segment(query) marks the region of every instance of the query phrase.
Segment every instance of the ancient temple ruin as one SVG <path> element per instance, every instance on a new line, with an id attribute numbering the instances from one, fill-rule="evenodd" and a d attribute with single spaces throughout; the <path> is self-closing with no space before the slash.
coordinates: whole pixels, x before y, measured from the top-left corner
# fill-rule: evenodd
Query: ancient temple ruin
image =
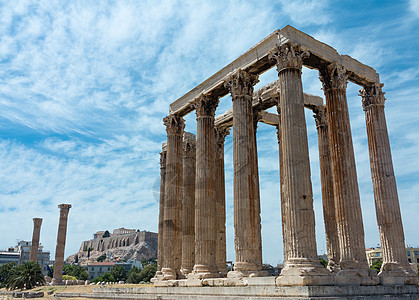
<path id="1" fill-rule="evenodd" d="M 416 270 L 407 262 L 403 229 L 384 110 L 385 97 L 379 77 L 375 70 L 292 27 L 288 26 L 273 33 L 235 60 L 170 105 L 170 113 L 164 120 L 168 138 L 161 153 L 161 177 L 158 246 L 158 272 L 154 280 L 155 286 L 200 286 L 204 285 L 233 286 L 245 285 L 266 275 L 262 268 L 261 222 L 256 136 L 259 121 L 276 127 L 279 144 L 282 230 L 284 249 L 284 269 L 272 284 L 278 286 L 336 286 L 345 285 L 374 286 L 411 285 L 417 283 Z M 360 101 L 364 107 L 377 220 L 383 252 L 383 266 L 379 274 L 369 269 L 366 259 L 361 207 L 346 94 L 348 80 L 360 86 Z M 306 123 L 304 112 L 305 107 L 313 111 L 317 126 L 320 162 L 324 217 L 329 265 L 327 269 L 320 264 L 316 247 L 315 226 Z M 224 155 L 224 138 L 233 127 L 235 255 L 234 270 L 227 272 L 226 264 Z M 324 93 L 324 98 L 303 93 L 301 74 L 302 66 L 318 70 Z M 258 81 L 258 75 L 273 67 L 277 68 L 278 80 L 256 91 L 252 88 Z M 197 136 L 185 132 L 183 116 L 195 111 L 197 119 Z M 215 112 L 220 98 L 229 93 L 232 99 L 232 109 L 215 118 Z M 278 115 L 266 112 L 269 107 L 277 107 Z"/>

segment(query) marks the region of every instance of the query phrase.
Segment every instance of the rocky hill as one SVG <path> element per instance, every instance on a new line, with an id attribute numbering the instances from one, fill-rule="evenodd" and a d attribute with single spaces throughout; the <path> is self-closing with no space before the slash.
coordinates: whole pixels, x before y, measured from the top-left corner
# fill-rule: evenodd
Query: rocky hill
<path id="1" fill-rule="evenodd" d="M 66 263 L 74 263 L 77 255 L 79 263 L 95 262 L 98 257 L 105 254 L 107 260 L 122 260 L 126 261 L 130 259 L 145 260 L 149 260 L 157 257 L 157 233 L 142 231 L 129 230 L 132 232 L 121 231 L 124 233 L 120 233 L 121 229 L 118 229 L 112 234 L 101 232 L 94 234 L 94 239 L 82 242 L 80 249 L 77 253 L 70 256 L 66 259 Z"/>

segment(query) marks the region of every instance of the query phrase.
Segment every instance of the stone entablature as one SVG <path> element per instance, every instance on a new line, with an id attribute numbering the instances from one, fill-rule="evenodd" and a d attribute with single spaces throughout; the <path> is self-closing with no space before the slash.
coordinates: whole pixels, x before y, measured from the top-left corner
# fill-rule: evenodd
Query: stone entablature
<path id="1" fill-rule="evenodd" d="M 105 250 L 139 244 L 139 243 L 153 240 L 157 240 L 157 233 L 145 231 L 136 232 L 135 229 L 133 233 L 129 233 L 117 235 L 111 235 L 110 237 L 106 238 L 99 237 L 94 239 L 82 242 L 81 246 L 79 251 L 86 251 L 91 247 L 95 251 L 105 251 Z"/>

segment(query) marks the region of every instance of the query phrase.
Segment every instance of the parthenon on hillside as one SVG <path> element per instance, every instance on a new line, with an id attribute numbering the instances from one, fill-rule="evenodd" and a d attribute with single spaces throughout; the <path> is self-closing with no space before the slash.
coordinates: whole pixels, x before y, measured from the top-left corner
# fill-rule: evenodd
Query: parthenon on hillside
<path id="1" fill-rule="evenodd" d="M 161 154 L 161 178 L 158 247 L 158 271 L 153 281 L 155 286 L 242 286 L 254 284 L 285 286 L 381 285 L 386 286 L 417 284 L 416 270 L 407 261 L 401 216 L 384 109 L 385 98 L 379 76 L 374 69 L 346 55 L 341 55 L 333 48 L 290 26 L 274 32 L 255 46 L 170 105 L 169 115 L 163 120 L 168 135 Z M 262 245 L 256 134 L 259 121 L 276 127 L 279 147 L 281 212 L 285 264 L 279 277 L 270 279 L 262 268 Z M 346 94 L 347 80 L 361 86 L 360 94 L 365 114 L 371 170 L 378 226 L 383 253 L 383 265 L 379 274 L 368 268 L 365 251 L 364 231 Z M 306 123 L 304 108 L 313 110 L 318 134 L 323 209 L 329 266 L 325 269 L 319 262 L 316 246 L 314 213 Z M 224 140 L 233 126 L 234 199 L 235 262 L 233 271 L 226 268 L 224 150 Z M 324 93 L 325 103 L 321 97 L 303 93 L 301 74 L 302 66 L 318 70 Z M 259 75 L 276 66 L 279 79 L 254 92 Z M 197 136 L 186 132 L 183 117 L 194 110 L 197 114 Z M 215 113 L 220 98 L 230 93 L 233 108 L 215 118 Z M 265 112 L 272 107 L 276 107 L 279 114 Z"/>

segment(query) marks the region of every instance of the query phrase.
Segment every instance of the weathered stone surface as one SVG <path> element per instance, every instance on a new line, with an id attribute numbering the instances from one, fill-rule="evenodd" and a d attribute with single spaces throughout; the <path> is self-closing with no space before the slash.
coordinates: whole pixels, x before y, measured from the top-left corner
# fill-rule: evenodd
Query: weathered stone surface
<path id="1" fill-rule="evenodd" d="M 158 236 L 158 243 L 157 266 L 157 272 L 161 273 L 161 271 L 165 254 L 164 251 L 164 243 L 163 239 L 164 223 L 164 195 L 165 189 L 166 167 L 166 159 L 167 153 L 166 144 L 162 144 L 162 151 L 160 154 L 160 190 L 159 209 L 159 213 Z"/>
<path id="2" fill-rule="evenodd" d="M 68 216 L 69 210 L 72 206 L 69 204 L 61 204 L 58 206 L 60 209 L 60 216 L 58 229 L 57 240 L 54 267 L 54 272 L 52 282 L 52 284 L 58 285 L 62 284 L 62 277 L 64 257 L 66 239 L 67 225 Z"/>
<path id="3" fill-rule="evenodd" d="M 33 219 L 34 225 L 32 240 L 30 252 L 30 256 L 29 260 L 37 262 L 38 260 L 38 254 L 40 235 L 40 231 L 42 223 L 42 218 L 35 218 Z"/>

